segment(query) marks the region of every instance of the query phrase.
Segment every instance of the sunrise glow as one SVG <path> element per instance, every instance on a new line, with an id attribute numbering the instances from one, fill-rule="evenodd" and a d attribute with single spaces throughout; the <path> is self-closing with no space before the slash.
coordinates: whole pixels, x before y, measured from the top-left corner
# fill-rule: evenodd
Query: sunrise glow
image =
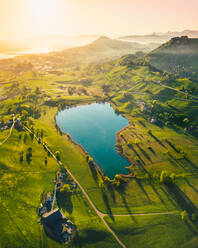
<path id="1" fill-rule="evenodd" d="M 197 29 L 197 14 L 198 4 L 197 0 L 182 1 L 178 0 L 171 1 L 157 0 L 99 0 L 31 0 L 0 0 L 0 39 L 22 39 L 28 37 L 52 34 L 70 35 L 80 35 L 82 34 L 91 35 L 95 34 L 114 35 L 140 34 L 154 32 L 163 32 L 187 29 Z"/>

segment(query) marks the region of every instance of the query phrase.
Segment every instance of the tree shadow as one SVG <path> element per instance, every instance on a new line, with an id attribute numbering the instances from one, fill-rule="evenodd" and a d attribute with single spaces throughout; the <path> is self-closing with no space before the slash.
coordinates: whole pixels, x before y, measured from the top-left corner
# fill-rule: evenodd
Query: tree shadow
<path id="1" fill-rule="evenodd" d="M 127 142 L 127 140 L 126 139 L 122 134 L 121 137 L 124 141 L 126 144 Z"/>
<path id="2" fill-rule="evenodd" d="M 186 210 L 190 216 L 193 213 L 198 213 L 197 207 L 194 204 L 188 197 L 176 184 L 173 183 L 165 186 L 167 190 L 173 197 L 182 211 Z"/>
<path id="3" fill-rule="evenodd" d="M 153 153 L 151 154 L 156 155 L 156 153 L 152 147 L 148 147 L 148 149 Z"/>
<path id="4" fill-rule="evenodd" d="M 165 140 L 168 145 L 176 152 L 179 153 L 179 151 L 178 151 L 173 143 L 167 139 Z"/>
<path id="5" fill-rule="evenodd" d="M 132 214 L 133 214 L 131 211 L 131 210 L 128 205 L 126 198 L 126 192 L 125 194 L 126 187 L 120 187 L 122 188 L 118 188 L 117 191 L 120 195 L 122 199 L 122 201 L 124 205 L 124 206 L 126 209 L 128 213 L 129 215 L 130 213 L 130 218 L 135 222 L 137 222 L 135 218 Z"/>
<path id="6" fill-rule="evenodd" d="M 192 225 L 190 225 L 190 223 L 186 220 L 184 220 L 184 222 L 190 231 L 195 235 L 197 235 L 198 233 L 198 231 L 194 229 Z"/>
<path id="7" fill-rule="evenodd" d="M 57 190 L 56 198 L 57 204 L 59 208 L 65 210 L 63 211 L 67 211 L 70 214 L 72 214 L 73 210 L 73 205 L 71 197 L 72 197 L 72 193 L 68 192 L 65 192 L 61 193 L 58 191 Z"/>
<path id="8" fill-rule="evenodd" d="M 114 203 L 115 205 L 116 203 L 116 199 L 114 189 L 112 185 L 110 183 L 109 185 L 108 183 L 107 188 Z"/>
<path id="9" fill-rule="evenodd" d="M 152 132 L 148 132 L 153 139 L 157 142 L 159 143 L 157 144 L 160 144 L 163 148 L 167 148 L 155 135 L 154 136 Z"/>
<path id="10" fill-rule="evenodd" d="M 102 197 L 105 204 L 106 209 L 107 213 L 113 221 L 114 223 L 115 221 L 111 208 L 108 197 L 104 189 L 102 189 Z"/>
<path id="11" fill-rule="evenodd" d="M 150 184 L 154 192 L 157 196 L 166 209 L 168 210 L 167 204 L 165 202 L 158 191 L 155 186 L 151 183 L 152 184 Z"/>
<path id="12" fill-rule="evenodd" d="M 171 164 L 176 167 L 177 167 L 181 166 L 175 161 L 173 157 L 169 154 L 170 157 L 168 157 L 168 160 L 170 163 Z"/>
<path id="13" fill-rule="evenodd" d="M 80 231 L 76 230 L 76 233 L 72 241 L 72 245 L 73 243 L 75 247 L 76 246 L 80 248 L 84 247 L 82 246 L 82 242 L 81 238 L 79 234 L 79 232 Z"/>
<path id="14" fill-rule="evenodd" d="M 145 164 L 145 163 L 141 157 L 135 149 L 131 143 L 129 147 L 133 150 L 133 151 L 135 154 L 139 159 L 144 166 Z"/>
<path id="15" fill-rule="evenodd" d="M 198 189 L 194 187 L 195 186 L 191 184 L 187 178 L 184 178 L 184 179 L 189 186 L 198 194 Z"/>
<path id="16" fill-rule="evenodd" d="M 89 167 L 91 171 L 93 179 L 96 181 L 97 181 L 97 170 L 96 172 L 97 169 L 94 164 L 90 164 L 89 162 Z"/>
<path id="17" fill-rule="evenodd" d="M 140 180 L 136 178 L 135 179 L 137 184 L 146 197 L 150 204 L 152 202 L 148 194 L 144 188 Z"/>
<path id="18" fill-rule="evenodd" d="M 99 242 L 104 241 L 108 236 L 108 234 L 104 231 L 95 230 L 90 228 L 86 228 L 88 229 L 84 229 L 74 237 L 73 243 L 80 248 L 85 246 L 87 244 L 92 244 L 93 246 L 91 247 L 94 247 L 94 244 L 98 243 Z"/>
<path id="19" fill-rule="evenodd" d="M 122 194 L 121 196 L 123 204 L 124 204 L 124 206 L 126 209 L 128 213 L 129 215 L 130 213 L 130 218 L 136 223 L 137 222 L 134 216 L 133 216 L 131 211 L 126 200 L 126 198 L 125 194 Z"/>
<path id="20" fill-rule="evenodd" d="M 191 166 L 191 167 L 197 171 L 198 169 L 197 165 L 192 162 L 189 158 L 185 158 L 185 159 Z"/>
<path id="21" fill-rule="evenodd" d="M 175 208 L 178 209 L 179 208 L 176 202 L 174 202 L 174 201 L 170 194 L 168 194 L 168 192 L 162 187 L 164 186 L 160 187 L 160 188 L 167 197 L 168 199 Z"/>
<path id="22" fill-rule="evenodd" d="M 139 149 L 142 153 L 147 159 L 147 161 L 148 159 L 151 163 L 152 161 L 150 157 L 146 151 L 142 149 L 140 145 L 138 144 L 136 144 Z"/>
<path id="23" fill-rule="evenodd" d="M 138 120 L 139 124 L 143 126 L 145 129 L 146 127 L 146 126 L 144 122 L 140 120 Z"/>

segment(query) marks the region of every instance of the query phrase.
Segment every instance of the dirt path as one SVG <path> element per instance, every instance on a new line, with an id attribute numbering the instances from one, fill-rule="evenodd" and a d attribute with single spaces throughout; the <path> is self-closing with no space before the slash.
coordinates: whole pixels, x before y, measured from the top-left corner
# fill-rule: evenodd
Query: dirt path
<path id="1" fill-rule="evenodd" d="M 159 85 L 165 88 L 167 88 L 175 91 L 182 94 L 186 95 L 187 94 L 193 98 L 198 99 L 198 97 L 193 95 L 189 93 L 187 93 L 177 89 L 170 86 L 168 86 L 164 84 L 151 81 L 153 83 L 157 85 Z"/>
<path id="2" fill-rule="evenodd" d="M 13 118 L 13 123 L 10 129 L 9 135 L 3 140 L 5 141 L 0 142 L 0 146 L 4 144 L 10 137 L 12 133 L 13 127 L 14 129 L 15 122 L 15 118 Z"/>

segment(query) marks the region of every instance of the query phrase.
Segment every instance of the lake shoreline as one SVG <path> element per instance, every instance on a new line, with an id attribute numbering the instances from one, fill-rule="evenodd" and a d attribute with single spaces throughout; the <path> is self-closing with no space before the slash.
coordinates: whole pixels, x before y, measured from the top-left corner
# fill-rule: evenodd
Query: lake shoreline
<path id="1" fill-rule="evenodd" d="M 133 164 L 133 162 L 129 160 L 129 158 L 119 149 L 118 148 L 118 142 L 120 138 L 120 134 L 123 130 L 127 129 L 130 125 L 130 124 L 121 129 L 116 133 L 115 138 L 116 142 L 115 143 L 114 148 L 118 155 L 120 156 L 129 162 L 129 165 L 125 166 L 124 168 L 130 172 L 127 174 L 120 173 L 116 174 L 126 178 L 130 178 L 133 177 L 133 173 L 130 170 L 130 166 L 134 165 Z M 63 109 L 57 111 L 57 112 L 54 119 L 55 119 L 56 128 L 59 130 L 60 135 L 63 135 L 67 137 L 73 144 L 79 148 L 80 153 L 84 155 L 85 156 L 89 155 L 89 154 L 83 146 L 75 141 L 69 133 L 63 132 L 57 123 L 56 117 L 59 112 L 64 110 L 68 107 L 70 108 L 70 106 L 65 106 Z M 111 101 L 104 99 L 100 101 L 95 100 L 95 101 L 81 103 L 77 103 L 71 106 L 71 108 L 79 106 L 90 105 L 94 103 L 102 104 L 107 103 L 113 108 L 114 112 L 116 112 L 116 106 Z M 103 171 L 101 167 L 95 162 L 94 161 L 94 166 L 96 167 L 98 171 L 102 176 L 103 177 L 107 176 Z M 121 113 L 118 113 L 129 122 L 130 121 L 129 118 Z M 115 178 L 115 177 L 116 176 L 112 177 Z"/>

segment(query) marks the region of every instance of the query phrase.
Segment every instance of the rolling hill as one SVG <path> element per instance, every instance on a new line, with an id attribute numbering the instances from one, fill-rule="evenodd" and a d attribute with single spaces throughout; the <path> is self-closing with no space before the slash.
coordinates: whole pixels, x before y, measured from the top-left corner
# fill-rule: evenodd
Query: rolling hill
<path id="1" fill-rule="evenodd" d="M 60 58 L 64 58 L 68 61 L 70 61 L 76 63 L 92 63 L 105 61 L 109 60 L 113 58 L 118 58 L 124 55 L 129 54 L 133 54 L 139 51 L 146 53 L 150 51 L 158 46 L 158 44 L 149 44 L 145 45 L 137 43 L 131 42 L 127 42 L 108 38 L 103 36 L 99 38 L 91 43 L 85 46 L 78 47 L 67 49 L 63 51 L 54 53 L 52 53 Z"/>
<path id="2" fill-rule="evenodd" d="M 170 31 L 165 33 L 153 33 L 145 35 L 133 35 L 123 36 L 119 37 L 119 39 L 128 41 L 139 42 L 147 43 L 152 42 L 162 43 L 166 42 L 172 38 L 179 36 L 187 36 L 191 38 L 198 38 L 198 31 L 196 30 L 184 30 L 181 32 L 175 31 L 175 32 Z"/>
<path id="3" fill-rule="evenodd" d="M 158 69 L 158 70 L 167 71 L 171 73 L 175 73 L 181 76 L 190 77 L 191 77 L 195 78 L 197 74 L 198 68 L 198 39 L 194 38 L 188 38 L 187 36 L 183 36 L 181 37 L 177 37 L 173 38 L 169 41 L 158 48 L 149 53 L 143 58 L 144 62 L 145 63 L 150 65 Z"/>

